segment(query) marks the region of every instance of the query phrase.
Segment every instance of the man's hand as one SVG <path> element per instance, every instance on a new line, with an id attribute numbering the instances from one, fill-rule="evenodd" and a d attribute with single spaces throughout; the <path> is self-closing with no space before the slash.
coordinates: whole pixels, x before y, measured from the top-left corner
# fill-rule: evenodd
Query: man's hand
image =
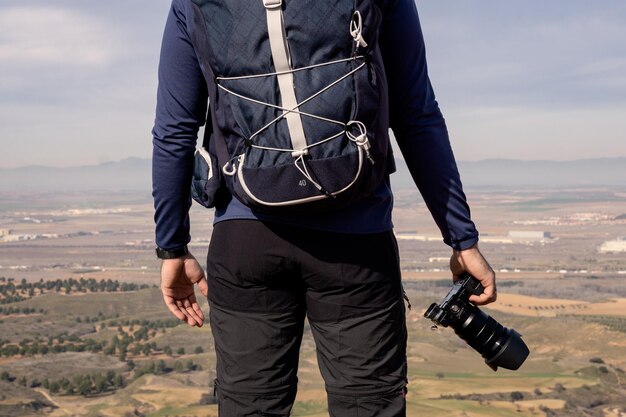
<path id="1" fill-rule="evenodd" d="M 193 286 L 197 283 L 202 294 L 207 298 L 208 292 L 208 287 L 203 270 L 196 259 L 190 253 L 180 258 L 163 260 L 161 270 L 161 288 L 166 306 L 174 316 L 192 326 L 202 327 L 204 320 L 204 316 L 197 302 Z"/>
<path id="2" fill-rule="evenodd" d="M 495 301 L 497 297 L 495 277 L 495 273 L 491 267 L 480 252 L 477 245 L 465 250 L 454 250 L 450 262 L 450 268 L 452 272 L 454 282 L 458 281 L 462 277 L 464 273 L 469 273 L 480 281 L 484 289 L 483 293 L 479 295 L 471 295 L 468 300 L 476 305 L 483 305 L 491 303 Z"/>

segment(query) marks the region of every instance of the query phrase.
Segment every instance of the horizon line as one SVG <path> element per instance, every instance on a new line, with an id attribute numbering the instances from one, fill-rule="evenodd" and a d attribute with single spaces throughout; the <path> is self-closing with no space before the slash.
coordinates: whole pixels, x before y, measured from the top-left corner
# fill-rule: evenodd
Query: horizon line
<path id="1" fill-rule="evenodd" d="M 489 158 L 470 160 L 457 159 L 456 163 L 475 163 L 497 161 L 533 162 L 569 163 L 574 162 L 601 160 L 611 160 L 626 159 L 626 154 L 621 156 L 614 156 L 596 157 L 569 159 L 535 159 L 499 158 Z M 117 160 L 113 160 L 81 165 L 54 165 L 30 164 L 10 167 L 0 166 L 0 170 L 12 170 L 30 168 L 65 169 L 81 168 L 101 166 L 103 165 L 120 163 L 131 160 L 151 161 L 151 157 L 128 156 Z M 396 154 L 395 159 L 405 162 L 403 157 L 397 155 Z"/>

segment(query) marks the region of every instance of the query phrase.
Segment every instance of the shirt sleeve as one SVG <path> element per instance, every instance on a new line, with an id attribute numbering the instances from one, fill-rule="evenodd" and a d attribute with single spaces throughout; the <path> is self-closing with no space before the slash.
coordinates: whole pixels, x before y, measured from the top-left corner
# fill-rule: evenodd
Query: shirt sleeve
<path id="1" fill-rule="evenodd" d="M 167 19 L 163 38 L 159 65 L 156 116 L 153 131 L 152 176 L 156 231 L 156 244 L 163 249 L 172 250 L 186 245 L 190 240 L 189 208 L 191 204 L 190 187 L 193 168 L 193 160 L 199 127 L 204 124 L 207 108 L 208 92 L 186 25 L 186 11 L 183 1 L 174 0 Z"/>
<path id="2" fill-rule="evenodd" d="M 409 170 L 442 234 L 445 243 L 456 249 L 465 249 L 474 245 L 478 240 L 478 233 L 470 217 L 470 213 L 449 139 L 445 121 L 439 108 L 428 76 L 424 42 L 416 6 L 413 0 L 391 0 L 387 7 L 380 37 L 380 45 L 388 81 L 390 108 L 390 124 Z"/>

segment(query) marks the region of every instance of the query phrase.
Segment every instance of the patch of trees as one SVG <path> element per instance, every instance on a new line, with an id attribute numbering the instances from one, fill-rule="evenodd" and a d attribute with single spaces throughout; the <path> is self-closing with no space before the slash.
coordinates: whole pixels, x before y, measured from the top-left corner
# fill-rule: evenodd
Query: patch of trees
<path id="1" fill-rule="evenodd" d="M 181 324 L 181 320 L 175 319 L 153 320 L 155 321 L 134 319 L 132 320 L 127 319 L 125 320 L 112 320 L 107 323 L 108 327 L 129 326 L 132 332 L 135 326 L 145 327 L 148 330 L 155 330 L 171 328 L 175 327 Z"/>
<path id="2" fill-rule="evenodd" d="M 98 316 L 82 316 L 84 317 L 78 316 L 74 319 L 78 323 L 96 323 L 101 322 L 107 320 L 119 318 L 119 313 L 115 313 L 115 314 L 110 316 L 106 316 L 102 311 L 99 311 L 97 315 Z"/>
<path id="3" fill-rule="evenodd" d="M 72 395 L 91 396 L 114 391 L 125 386 L 126 382 L 123 376 L 113 371 L 108 371 L 105 373 L 81 374 L 76 375 L 70 378 L 66 377 L 51 380 L 47 378 L 41 382 L 36 379 L 29 380 L 24 376 L 18 379 L 5 371 L 0 374 L 0 380 L 18 384 L 27 387 L 34 388 L 42 386 L 50 391 L 50 393 L 58 395 Z"/>
<path id="4" fill-rule="evenodd" d="M 25 339 L 18 343 L 8 343 L 8 341 L 0 341 L 0 356 L 10 357 L 15 356 L 30 356 L 69 352 L 84 352 L 97 353 L 101 352 L 107 355 L 119 355 L 121 361 L 125 361 L 128 348 L 132 340 L 132 336 L 118 338 L 117 336 L 112 339 L 110 343 L 106 341 L 97 341 L 91 338 L 83 339 L 77 336 L 67 336 L 61 335 L 53 338 L 49 338 L 47 343 L 40 340 L 34 341 L 29 339 Z M 159 350 L 155 342 L 143 344 L 135 344 L 133 348 L 133 353 L 148 356 L 154 351 Z"/>
<path id="5" fill-rule="evenodd" d="M 83 339 L 75 335 L 69 335 L 65 332 L 55 337 L 48 337 L 47 341 L 40 338 L 33 340 L 26 338 L 18 343 L 12 343 L 8 340 L 0 340 L 0 357 L 46 355 L 46 354 L 68 352 L 86 352 L 97 353 L 102 351 L 107 344 L 106 341 L 99 342 L 91 338 Z"/>
<path id="6" fill-rule="evenodd" d="M 110 342 L 102 341 L 97 352 L 102 351 L 105 355 L 118 356 L 121 361 L 126 361 L 129 353 L 135 356 L 142 355 L 148 357 L 153 354 L 163 353 L 169 356 L 173 356 L 173 351 L 170 346 L 166 346 L 159 348 L 155 342 L 149 340 L 156 336 L 158 332 L 165 332 L 166 329 L 175 327 L 181 325 L 181 321 L 174 319 L 157 320 L 153 321 L 135 319 L 131 320 L 112 320 L 106 323 L 101 324 L 100 329 L 111 328 L 117 328 L 118 335 L 113 336 Z M 197 346 L 194 350 L 194 353 L 199 354 L 205 352 L 201 346 Z M 176 352 L 181 355 L 185 353 L 184 347 Z M 60 344 L 65 341 L 68 337 L 62 337 Z M 74 335 L 73 339 L 82 340 Z M 103 317 L 100 312 L 98 317 Z M 93 352 L 88 347 L 86 350 Z M 92 318 L 89 322 L 93 322 Z"/>
<path id="7" fill-rule="evenodd" d="M 17 377 L 10 375 L 8 371 L 3 371 L 0 375 L 0 381 L 3 381 L 11 383 L 15 382 L 20 385 L 24 387 L 37 388 L 43 384 L 36 379 L 33 379 L 29 382 L 25 376 L 21 377 L 18 381 Z"/>
<path id="8" fill-rule="evenodd" d="M 26 307 L 15 307 L 9 306 L 11 307 L 0 307 L 0 315 L 6 315 L 21 314 L 25 315 L 34 314 L 44 314 L 47 312 L 43 309 L 38 309 Z"/>
<path id="9" fill-rule="evenodd" d="M 7 304 L 31 298 L 37 294 L 43 294 L 47 292 L 51 292 L 69 294 L 73 292 L 78 292 L 83 293 L 90 292 L 94 293 L 99 292 L 122 292 L 135 291 L 152 287 L 147 284 L 138 284 L 125 282 L 121 283 L 117 280 L 106 279 L 98 280 L 91 278 L 87 279 L 83 278 L 77 279 L 72 278 L 43 281 L 43 278 L 36 282 L 29 282 L 23 278 L 19 284 L 15 284 L 14 280 L 10 279 L 0 279 L 0 280 L 0 304 Z"/>
<path id="10" fill-rule="evenodd" d="M 189 372 L 199 370 L 202 368 L 190 359 L 187 360 L 178 360 L 173 363 L 168 365 L 164 360 L 146 362 L 143 366 L 135 368 L 135 371 L 133 377 L 135 379 L 147 374 L 161 375 L 173 372 Z"/>
<path id="11" fill-rule="evenodd" d="M 529 306 L 526 308 L 530 309 L 539 310 L 563 310 L 567 308 L 567 307 L 575 309 L 583 309 L 588 308 L 587 306 L 583 305 L 578 305 L 580 304 L 565 306 L 567 305 L 560 304 L 562 305 L 546 305 L 542 306 L 542 305 Z M 509 306 L 511 306 L 510 303 Z"/>
<path id="12" fill-rule="evenodd" d="M 18 343 L 0 339 L 0 357 L 27 356 L 43 355 L 55 353 L 72 352 L 80 352 L 101 353 L 111 356 L 117 356 L 119 360 L 125 362 L 129 354 L 148 357 L 154 354 L 162 353 L 169 356 L 173 355 L 173 349 L 168 345 L 161 347 L 157 346 L 156 342 L 149 340 L 156 336 L 158 332 L 163 332 L 167 329 L 181 325 L 180 320 L 170 319 L 152 321 L 135 319 L 133 320 L 112 320 L 106 323 L 102 323 L 101 329 L 108 327 L 116 327 L 118 333 L 108 341 L 97 341 L 92 338 L 82 338 L 76 335 L 69 335 L 67 331 L 53 337 L 30 339 L 26 338 Z M 196 346 L 192 352 L 199 355 L 205 351 L 201 346 Z M 185 355 L 185 349 L 181 347 L 175 352 L 179 355 Z"/>
<path id="13" fill-rule="evenodd" d="M 148 341 L 157 335 L 158 330 L 164 332 L 165 329 L 175 327 L 182 323 L 175 319 L 162 320 L 151 321 L 145 320 L 113 320 L 105 324 L 111 327 L 117 327 L 118 335 L 114 336 L 104 353 L 108 355 L 118 355 L 121 361 L 125 361 L 129 352 L 136 356 L 142 355 L 149 356 L 162 350 L 164 354 L 171 355 L 172 352 L 169 346 L 159 349 L 155 342 Z"/>
<path id="14" fill-rule="evenodd" d="M 27 299 L 19 295 L 6 294 L 8 295 L 3 295 L 3 296 L 0 300 L 0 305 L 5 305 L 7 304 L 20 302 L 25 300 Z"/>
<path id="15" fill-rule="evenodd" d="M 47 378 L 42 381 L 35 379 L 28 380 L 26 376 L 19 378 L 11 375 L 7 370 L 0 373 L 0 381 L 19 384 L 25 387 L 35 388 L 42 386 L 54 395 L 78 395 L 87 397 L 111 393 L 126 386 L 129 380 L 120 373 L 110 370 L 104 373 L 79 374 L 69 377 L 54 379 Z M 138 366 L 131 360 L 127 361 L 127 369 L 132 375 L 131 379 L 134 380 L 148 374 L 157 375 L 164 375 L 173 372 L 179 373 L 196 371 L 202 368 L 189 359 L 175 361 L 169 364 L 162 360 L 156 361 L 147 361 Z"/>
<path id="16" fill-rule="evenodd" d="M 105 373 L 83 374 L 76 375 L 71 378 L 64 377 L 56 380 L 45 379 L 42 384 L 44 388 L 48 389 L 51 394 L 62 395 L 80 395 L 85 397 L 114 392 L 118 389 L 122 388 L 126 385 L 126 381 L 122 375 L 110 370 Z"/>

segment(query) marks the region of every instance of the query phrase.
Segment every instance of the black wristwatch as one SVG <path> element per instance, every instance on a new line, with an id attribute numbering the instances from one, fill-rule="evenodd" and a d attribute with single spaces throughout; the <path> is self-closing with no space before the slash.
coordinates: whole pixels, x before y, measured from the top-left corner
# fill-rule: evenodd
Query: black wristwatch
<path id="1" fill-rule="evenodd" d="M 188 254 L 189 252 L 187 245 L 183 246 L 183 247 L 172 250 L 166 250 L 161 248 L 157 246 L 156 249 L 156 256 L 160 259 L 174 259 L 182 257 Z"/>

